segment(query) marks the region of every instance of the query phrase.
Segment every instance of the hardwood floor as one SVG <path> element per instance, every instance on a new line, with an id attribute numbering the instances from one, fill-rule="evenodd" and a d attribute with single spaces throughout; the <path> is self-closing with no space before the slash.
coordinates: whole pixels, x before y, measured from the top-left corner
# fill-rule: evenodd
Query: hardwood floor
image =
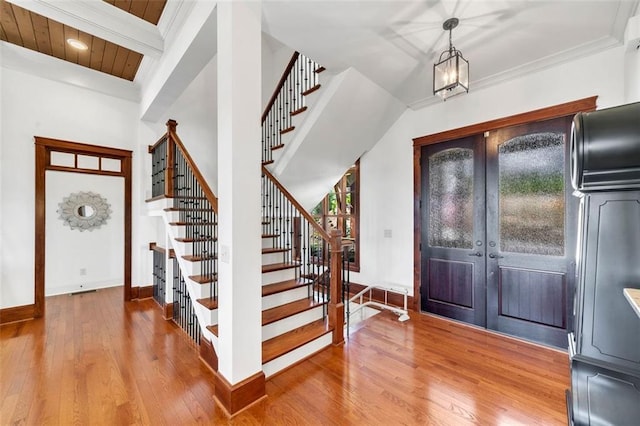
<path id="1" fill-rule="evenodd" d="M 170 425 L 209 424 L 365 424 L 505 425 L 566 424 L 564 391 L 569 385 L 568 358 L 565 354 L 425 315 L 413 314 L 411 320 L 400 324 L 391 313 L 384 312 L 360 324 L 344 347 L 333 347 L 269 380 L 267 384 L 268 397 L 229 421 L 214 402 L 213 374 L 199 361 L 196 349 L 173 323 L 162 318 L 162 312 L 151 299 L 122 303 L 122 287 L 74 296 L 57 296 L 46 299 L 46 319 L 4 325 L 0 329 L 0 424 L 120 425 L 129 424 Z"/>

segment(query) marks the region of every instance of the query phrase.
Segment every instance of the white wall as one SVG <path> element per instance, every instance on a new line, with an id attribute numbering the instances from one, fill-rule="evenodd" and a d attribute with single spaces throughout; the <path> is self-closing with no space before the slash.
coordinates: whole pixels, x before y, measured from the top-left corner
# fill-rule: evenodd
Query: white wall
<path id="1" fill-rule="evenodd" d="M 263 33 L 262 36 L 262 111 L 266 107 L 267 103 L 273 94 L 277 84 L 282 76 L 284 71 L 294 52 L 294 50 L 268 35 Z"/>
<path id="2" fill-rule="evenodd" d="M 640 102 L 640 48 L 636 48 L 632 47 L 628 48 L 625 57 L 625 103 Z"/>
<path id="3" fill-rule="evenodd" d="M 533 74 L 475 91 L 472 84 L 470 93 L 415 111 L 407 110 L 380 140 L 375 147 L 361 158 L 360 238 L 361 252 L 361 273 L 351 274 L 352 281 L 366 285 L 384 282 L 407 287 L 413 294 L 413 138 L 537 109 L 596 95 L 598 108 L 613 106 L 625 103 L 624 73 L 624 48 L 619 47 L 540 71 Z M 391 238 L 384 238 L 384 230 L 391 230 Z"/>
<path id="4" fill-rule="evenodd" d="M 136 103 L 93 92 L 73 86 L 25 74 L 21 72 L 4 68 L 2 72 L 1 89 L 2 114 L 0 174 L 1 178 L 1 212 L 0 237 L 3 247 L 0 281 L 0 308 L 30 304 L 34 302 L 34 135 L 79 142 L 128 149 L 133 149 L 137 137 L 138 107 Z M 133 262 L 135 266 L 143 248 L 147 251 L 146 243 L 138 241 L 136 231 L 139 220 L 139 205 L 135 193 L 141 183 L 134 181 L 133 212 L 134 245 Z M 133 286 L 141 280 L 139 271 L 133 270 Z M 137 150 L 134 154 L 134 170 L 138 167 L 137 162 L 140 157 Z"/>
<path id="5" fill-rule="evenodd" d="M 92 175 L 52 171 L 47 171 L 46 176 L 46 203 L 45 296 L 99 288 L 124 285 L 124 178 L 118 177 Z M 72 193 L 81 192 L 96 192 L 110 204 L 110 216 L 106 223 L 99 228 L 89 231 L 73 230 L 62 221 L 58 212 L 60 203 Z"/>
<path id="6" fill-rule="evenodd" d="M 167 110 L 163 118 L 155 123 L 141 122 L 146 134 L 141 140 L 148 145 L 153 144 L 160 136 L 166 132 L 166 123 L 170 118 L 178 122 L 177 133 L 186 148 L 213 191 L 217 195 L 217 118 L 216 114 L 217 96 L 216 88 L 217 70 L 217 55 L 208 63 L 172 105 Z M 146 197 L 151 198 L 151 182 L 147 178 L 146 187 Z M 146 166 L 150 174 L 150 158 L 147 154 Z"/>

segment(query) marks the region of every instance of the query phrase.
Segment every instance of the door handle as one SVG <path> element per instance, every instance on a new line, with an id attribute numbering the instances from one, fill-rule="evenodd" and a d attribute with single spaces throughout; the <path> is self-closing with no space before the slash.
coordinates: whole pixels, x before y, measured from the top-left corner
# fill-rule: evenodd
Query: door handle
<path id="1" fill-rule="evenodd" d="M 478 252 L 468 254 L 468 256 L 472 256 L 481 257 L 484 255 L 482 253 L 478 251 Z"/>
<path id="2" fill-rule="evenodd" d="M 488 256 L 489 258 L 494 259 L 504 258 L 504 256 L 498 255 L 494 253 L 490 253 Z"/>

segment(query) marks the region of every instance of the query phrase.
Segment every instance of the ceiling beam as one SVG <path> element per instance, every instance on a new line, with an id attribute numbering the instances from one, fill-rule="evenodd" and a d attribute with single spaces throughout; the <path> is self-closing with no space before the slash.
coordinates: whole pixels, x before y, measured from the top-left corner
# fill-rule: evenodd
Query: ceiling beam
<path id="1" fill-rule="evenodd" d="M 147 56 L 158 58 L 162 55 L 164 47 L 164 41 L 157 27 L 152 24 L 107 3 L 101 0 L 79 1 L 32 0 L 5 0 L 11 3 L 35 13 L 124 47 Z"/>

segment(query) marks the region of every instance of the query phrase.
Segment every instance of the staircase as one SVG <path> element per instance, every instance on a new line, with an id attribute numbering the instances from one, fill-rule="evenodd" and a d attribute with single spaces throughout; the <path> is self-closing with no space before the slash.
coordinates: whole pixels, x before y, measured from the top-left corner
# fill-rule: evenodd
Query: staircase
<path id="1" fill-rule="evenodd" d="M 294 118 L 302 115 L 308 108 L 304 97 L 318 90 L 317 75 L 324 70 L 308 58 L 295 54 L 263 117 L 262 232 L 262 350 L 263 372 L 267 378 L 334 343 L 342 342 L 344 316 L 341 303 L 342 269 L 340 235 L 328 235 L 266 168 L 285 146 L 287 134 L 292 134 L 295 128 Z M 195 339 L 202 339 L 218 351 L 217 244 L 217 199 L 210 190 L 176 133 L 177 122 L 169 120 L 167 133 L 149 150 L 153 158 L 152 185 L 153 198 L 149 202 L 149 214 L 164 218 L 168 248 L 175 252 L 174 288 L 173 301 L 169 300 L 171 292 L 167 292 L 166 303 L 173 303 L 173 319 L 177 319 L 178 311 L 193 310 L 192 316 L 187 315 L 180 325 Z M 199 327 L 199 333 L 191 333 L 195 318 Z M 176 300 L 186 294 L 193 303 Z M 176 285 L 183 285 L 185 292 L 175 292 Z"/>

